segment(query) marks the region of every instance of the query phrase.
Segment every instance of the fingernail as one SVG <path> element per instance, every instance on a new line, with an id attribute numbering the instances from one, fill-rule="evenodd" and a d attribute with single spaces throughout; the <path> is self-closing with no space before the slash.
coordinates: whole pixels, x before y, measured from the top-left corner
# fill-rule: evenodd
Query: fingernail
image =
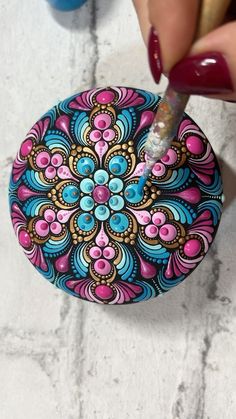
<path id="1" fill-rule="evenodd" d="M 188 94 L 197 94 L 202 95 L 215 94 L 228 93 L 233 91 L 233 86 L 228 67 L 225 59 L 221 53 L 217 52 L 209 52 L 185 58 L 177 64 L 175 66 L 171 71 L 169 75 L 169 80 L 172 87 L 178 92 Z"/>
<path id="2" fill-rule="evenodd" d="M 161 77 L 162 72 L 162 68 L 161 55 L 159 39 L 157 34 L 154 28 L 152 27 L 151 27 L 149 35 L 148 46 L 148 56 L 150 69 L 155 82 L 158 84 Z"/>

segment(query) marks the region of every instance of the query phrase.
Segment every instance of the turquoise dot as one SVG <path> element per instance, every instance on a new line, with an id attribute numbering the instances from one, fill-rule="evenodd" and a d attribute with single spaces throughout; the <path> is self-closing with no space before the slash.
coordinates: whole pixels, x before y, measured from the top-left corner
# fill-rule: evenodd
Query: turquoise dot
<path id="1" fill-rule="evenodd" d="M 76 203 L 79 199 L 80 194 L 79 189 L 77 186 L 73 185 L 68 185 L 63 189 L 62 196 L 63 200 L 68 204 L 72 204 Z"/>
<path id="2" fill-rule="evenodd" d="M 95 166 L 94 162 L 91 158 L 87 157 L 83 157 L 85 158 L 81 158 L 77 163 L 77 169 L 81 175 L 85 176 L 89 176 L 90 174 L 94 172 Z"/>
<path id="3" fill-rule="evenodd" d="M 112 158 L 109 163 L 109 169 L 113 175 L 121 175 L 125 173 L 128 167 L 128 164 L 126 159 L 122 156 L 116 156 Z"/>
<path id="4" fill-rule="evenodd" d="M 81 199 L 80 204 L 81 209 L 85 211 L 89 211 L 93 209 L 94 205 L 94 200 L 90 197 L 86 196 Z"/>
<path id="5" fill-rule="evenodd" d="M 132 184 L 131 184 L 126 187 L 124 193 L 125 199 L 129 202 L 133 204 L 139 203 L 142 200 L 143 196 L 143 195 L 138 192 L 138 184 L 136 183 Z"/>
<path id="6" fill-rule="evenodd" d="M 109 188 L 113 193 L 117 193 L 121 191 L 122 191 L 123 187 L 123 183 L 121 179 L 117 178 L 112 178 L 114 179 L 110 180 L 109 184 Z"/>
<path id="7" fill-rule="evenodd" d="M 80 183 L 80 188 L 83 193 L 88 193 L 86 194 L 92 193 L 93 189 L 94 189 L 95 185 L 93 181 L 94 180 L 88 179 L 83 179 Z"/>
<path id="8" fill-rule="evenodd" d="M 86 1 L 87 0 L 48 0 L 49 4 L 53 7 L 59 10 L 64 11 L 70 11 L 78 8 L 83 5 Z"/>
<path id="9" fill-rule="evenodd" d="M 109 178 L 109 177 L 108 173 L 104 170 L 100 169 L 101 170 L 97 170 L 94 175 L 94 179 L 97 184 L 102 185 L 106 184 L 108 182 Z"/>
<path id="10" fill-rule="evenodd" d="M 94 228 L 95 223 L 94 219 L 92 215 L 88 213 L 83 213 L 78 217 L 77 222 L 79 228 L 84 231 L 89 231 Z"/>
<path id="11" fill-rule="evenodd" d="M 95 216 L 98 220 L 103 221 L 107 220 L 109 218 L 110 214 L 110 210 L 104 205 L 99 205 L 95 210 Z"/>
<path id="12" fill-rule="evenodd" d="M 124 206 L 124 200 L 121 196 L 117 195 L 115 195 L 111 197 L 109 201 L 109 205 L 112 210 L 116 211 L 120 211 Z"/>
<path id="13" fill-rule="evenodd" d="M 124 214 L 120 213 L 116 213 L 110 218 L 109 223 L 112 230 L 116 232 L 121 233 L 127 230 L 129 225 L 128 217 Z"/>

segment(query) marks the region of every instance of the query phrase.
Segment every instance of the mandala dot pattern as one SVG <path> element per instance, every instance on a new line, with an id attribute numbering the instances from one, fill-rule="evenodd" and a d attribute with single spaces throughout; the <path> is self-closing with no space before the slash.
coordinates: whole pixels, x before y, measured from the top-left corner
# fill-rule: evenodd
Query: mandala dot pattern
<path id="1" fill-rule="evenodd" d="M 222 183 L 218 164 L 211 146 L 201 130 L 186 113 L 179 126 L 172 145 L 165 156 L 156 163 L 142 194 L 138 193 L 138 182 L 143 173 L 146 159 L 144 148 L 150 126 L 157 110 L 160 97 L 142 90 L 122 87 L 113 87 L 104 89 L 95 89 L 78 94 L 60 103 L 44 115 L 33 127 L 22 144 L 13 165 L 9 194 L 12 223 L 19 242 L 29 260 L 46 279 L 71 295 L 93 302 L 108 304 L 124 304 L 144 301 L 164 293 L 183 281 L 196 267 L 205 256 L 216 234 L 222 211 Z"/>

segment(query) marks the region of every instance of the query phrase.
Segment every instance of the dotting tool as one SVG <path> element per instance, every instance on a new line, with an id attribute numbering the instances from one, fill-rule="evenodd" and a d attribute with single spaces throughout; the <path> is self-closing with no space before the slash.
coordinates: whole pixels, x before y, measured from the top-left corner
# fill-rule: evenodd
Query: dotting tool
<path id="1" fill-rule="evenodd" d="M 150 130 L 145 146 L 146 162 L 143 175 L 140 177 L 138 185 L 138 193 L 141 194 L 148 178 L 150 175 L 155 163 L 163 157 L 171 146 L 172 141 L 176 134 L 177 128 L 180 122 L 189 99 L 189 95 L 182 94 L 175 92 L 169 84 L 162 100 L 159 105 L 155 118 Z M 219 26 L 223 19 L 230 4 L 231 0 L 203 0 L 201 4 L 199 20 L 197 32 L 195 40 L 200 38 L 205 35 L 218 26 Z"/>

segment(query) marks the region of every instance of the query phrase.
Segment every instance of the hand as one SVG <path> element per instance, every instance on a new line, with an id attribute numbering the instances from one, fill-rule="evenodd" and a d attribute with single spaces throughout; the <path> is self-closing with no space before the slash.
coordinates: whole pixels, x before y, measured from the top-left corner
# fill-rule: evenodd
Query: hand
<path id="1" fill-rule="evenodd" d="M 200 0 L 133 0 L 137 13 L 143 37 L 149 51 L 149 61 L 154 80 L 158 83 L 162 72 L 168 76 L 170 83 L 174 89 L 182 93 L 193 94 L 199 94 L 222 99 L 236 101 L 236 21 L 231 20 L 236 17 L 236 0 L 233 0 L 227 14 L 225 24 L 193 43 L 196 27 Z"/>

